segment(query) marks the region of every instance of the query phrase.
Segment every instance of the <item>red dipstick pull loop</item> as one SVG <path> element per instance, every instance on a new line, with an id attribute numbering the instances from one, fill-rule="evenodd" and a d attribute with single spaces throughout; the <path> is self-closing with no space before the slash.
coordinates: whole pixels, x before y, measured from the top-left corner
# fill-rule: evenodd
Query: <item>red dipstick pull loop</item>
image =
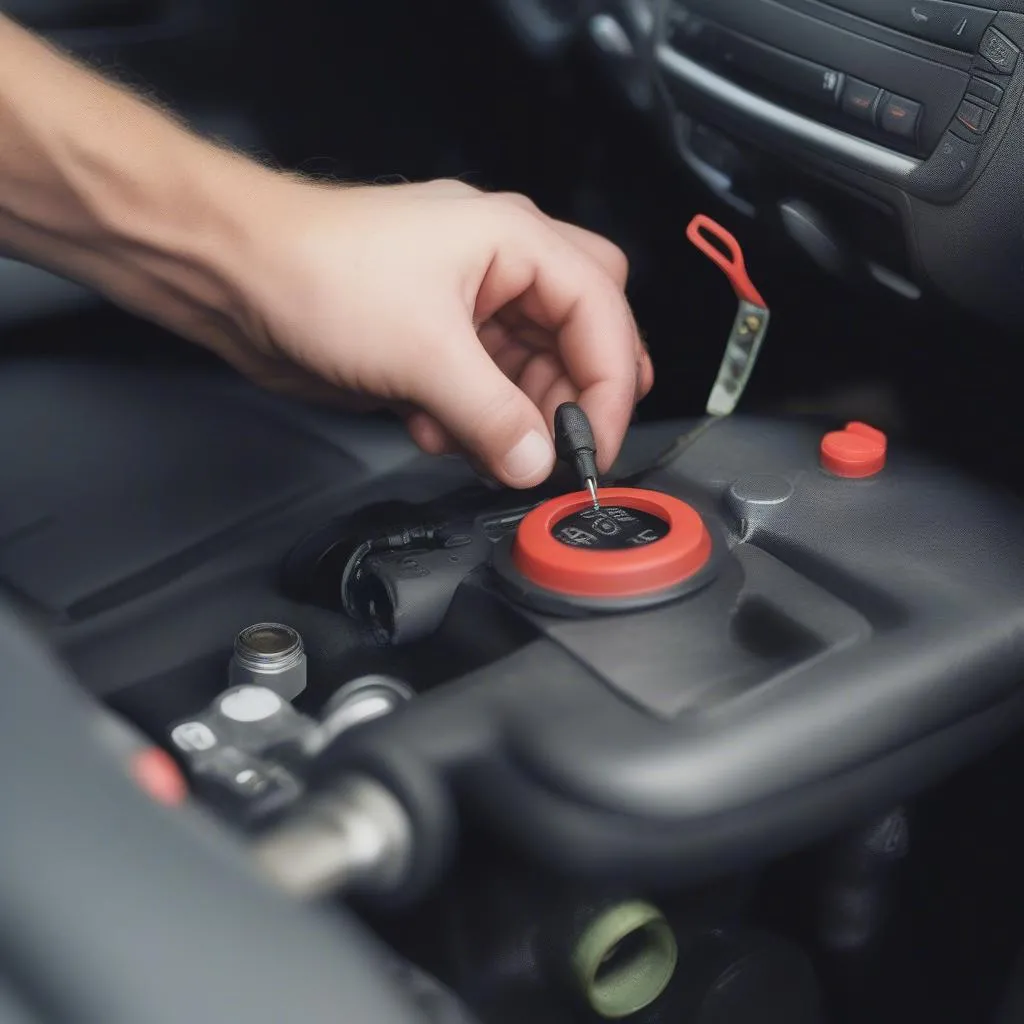
<path id="1" fill-rule="evenodd" d="M 742 250 L 737 240 L 729 231 L 707 216 L 700 213 L 691 221 L 685 234 L 692 244 L 722 269 L 732 283 L 738 298 L 760 307 L 766 307 L 766 303 L 751 281 L 747 271 Z"/>

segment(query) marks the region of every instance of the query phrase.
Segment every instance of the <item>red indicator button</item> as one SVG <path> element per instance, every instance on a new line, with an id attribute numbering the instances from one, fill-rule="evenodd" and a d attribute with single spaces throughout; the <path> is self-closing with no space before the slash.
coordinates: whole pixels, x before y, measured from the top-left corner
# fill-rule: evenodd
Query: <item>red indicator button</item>
<path id="1" fill-rule="evenodd" d="M 880 472 L 886 465 L 888 441 L 884 433 L 864 423 L 850 422 L 843 430 L 829 433 L 822 439 L 820 452 L 821 464 L 824 469 L 839 477 L 854 479 L 868 478 Z"/>
<path id="2" fill-rule="evenodd" d="M 182 805 L 189 796 L 188 786 L 176 762 L 166 751 L 156 747 L 150 747 L 139 751 L 131 760 L 130 770 L 135 781 L 153 800 L 164 805 L 173 807 Z"/>
<path id="3" fill-rule="evenodd" d="M 657 492 L 631 488 L 609 488 L 598 491 L 604 514 L 593 513 L 589 494 L 570 494 L 547 502 L 530 512 L 519 525 L 511 558 L 519 572 L 537 586 L 556 593 L 588 598 L 616 598 L 637 597 L 667 590 L 695 576 L 711 560 L 712 538 L 698 512 L 681 500 Z M 617 550 L 610 542 L 616 539 L 624 542 Z"/>

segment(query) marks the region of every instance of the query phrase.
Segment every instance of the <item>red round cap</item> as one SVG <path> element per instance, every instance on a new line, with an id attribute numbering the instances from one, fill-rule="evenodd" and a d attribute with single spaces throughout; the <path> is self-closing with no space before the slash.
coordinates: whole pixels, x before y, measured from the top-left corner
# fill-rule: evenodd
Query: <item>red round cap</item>
<path id="1" fill-rule="evenodd" d="M 668 525 L 668 534 L 650 544 L 625 550 L 595 550 L 573 547 L 557 540 L 552 531 L 561 520 L 592 505 L 588 493 L 575 493 L 551 500 L 531 511 L 520 524 L 513 547 L 512 560 L 519 572 L 534 584 L 547 590 L 572 596 L 595 598 L 637 597 L 668 589 L 689 579 L 706 566 L 712 554 L 712 539 L 700 515 L 692 507 L 677 499 L 657 492 L 631 488 L 609 488 L 598 491 L 602 505 L 634 509 L 657 517 Z"/>
<path id="2" fill-rule="evenodd" d="M 836 476 L 854 479 L 871 477 L 880 472 L 886 465 L 888 441 L 884 433 L 864 423 L 851 422 L 842 430 L 826 434 L 821 443 L 820 455 L 822 467 Z"/>
<path id="3" fill-rule="evenodd" d="M 130 768 L 132 776 L 141 789 L 157 802 L 172 807 L 181 805 L 187 800 L 189 793 L 188 786 L 175 760 L 163 749 L 156 747 L 147 747 L 137 752 L 131 761 Z"/>

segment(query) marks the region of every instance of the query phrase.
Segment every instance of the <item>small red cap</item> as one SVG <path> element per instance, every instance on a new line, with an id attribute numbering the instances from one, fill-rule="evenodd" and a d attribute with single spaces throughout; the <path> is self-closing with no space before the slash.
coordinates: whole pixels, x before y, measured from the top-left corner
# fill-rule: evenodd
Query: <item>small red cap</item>
<path id="1" fill-rule="evenodd" d="M 187 800 L 189 793 L 188 786 L 175 760 L 163 749 L 156 747 L 149 747 L 141 750 L 132 757 L 130 768 L 132 776 L 141 789 L 157 802 L 164 805 L 173 807 L 182 805 Z"/>
<path id="2" fill-rule="evenodd" d="M 850 421 L 843 430 L 826 434 L 821 443 L 820 456 L 822 467 L 836 476 L 853 479 L 869 478 L 880 472 L 886 465 L 888 442 L 884 433 L 864 423 Z"/>

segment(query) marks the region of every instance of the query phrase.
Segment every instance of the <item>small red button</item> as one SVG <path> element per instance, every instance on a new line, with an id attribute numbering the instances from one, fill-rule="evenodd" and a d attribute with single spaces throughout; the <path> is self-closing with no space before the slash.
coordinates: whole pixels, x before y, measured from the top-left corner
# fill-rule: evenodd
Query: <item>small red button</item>
<path id="1" fill-rule="evenodd" d="M 851 422 L 841 431 L 831 432 L 824 437 L 821 443 L 820 455 L 822 467 L 836 476 L 853 479 L 860 479 L 874 476 L 885 467 L 888 443 L 884 433 L 864 423 Z"/>
<path id="2" fill-rule="evenodd" d="M 157 802 L 170 807 L 180 806 L 187 800 L 189 793 L 188 786 L 176 762 L 165 750 L 155 747 L 141 749 L 132 759 L 130 766 L 131 774 L 141 789 Z"/>

